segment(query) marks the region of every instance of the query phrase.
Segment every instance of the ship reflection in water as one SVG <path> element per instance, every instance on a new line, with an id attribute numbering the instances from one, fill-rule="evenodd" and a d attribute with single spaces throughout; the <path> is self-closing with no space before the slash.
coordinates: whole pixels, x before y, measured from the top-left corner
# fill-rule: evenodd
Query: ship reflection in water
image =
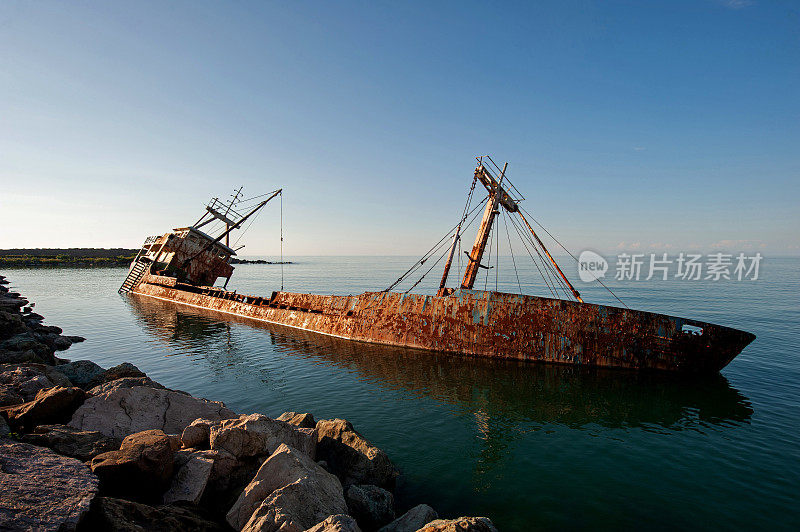
<path id="1" fill-rule="evenodd" d="M 134 295 L 128 301 L 138 320 L 151 335 L 168 344 L 179 344 L 209 361 L 215 373 L 259 354 L 243 352 L 253 349 L 252 345 L 240 346 L 230 328 L 241 325 L 264 331 L 275 349 L 288 355 L 358 372 L 361 379 L 373 382 L 383 388 L 432 399 L 474 416 L 480 435 L 486 442 L 486 460 L 525 433 L 516 428 L 517 423 L 561 424 L 574 429 L 595 425 L 610 428 L 640 427 L 648 430 L 701 428 L 705 426 L 749 423 L 753 412 L 748 399 L 730 385 L 723 375 L 706 376 L 698 380 L 677 379 L 673 374 L 609 370 L 444 355 L 409 349 L 358 343 L 258 321 Z"/>

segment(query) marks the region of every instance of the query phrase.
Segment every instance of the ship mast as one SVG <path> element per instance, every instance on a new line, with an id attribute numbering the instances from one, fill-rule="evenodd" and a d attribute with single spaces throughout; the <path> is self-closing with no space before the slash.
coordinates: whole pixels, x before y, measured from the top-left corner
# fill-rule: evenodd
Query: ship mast
<path id="1" fill-rule="evenodd" d="M 475 173 L 475 179 L 480 181 L 489 193 L 488 200 L 478 232 L 471 252 L 467 253 L 468 262 L 461 285 L 462 289 L 473 289 L 480 268 L 489 268 L 481 263 L 486 246 L 490 237 L 495 217 L 500 213 L 499 209 L 500 205 L 512 214 L 518 214 L 561 278 L 577 300 L 583 302 L 578 291 L 574 288 L 525 217 L 521 213 L 516 201 L 508 189 L 503 187 L 508 163 L 504 164 L 502 170 L 495 165 L 500 172 L 498 177 L 483 164 L 483 157 L 479 157 Z M 441 297 L 450 293 L 445 286 L 457 244 L 460 237 L 461 224 L 459 224 L 454 235 L 453 241 L 444 270 L 443 275 L 437 295 Z M 487 157 L 492 164 L 491 159 Z"/>
<path id="2" fill-rule="evenodd" d="M 469 261 L 461 285 L 461 289 L 472 289 L 479 270 L 484 265 L 480 263 L 491 232 L 495 216 L 499 214 L 498 205 L 500 199 L 503 195 L 508 196 L 502 185 L 508 163 L 505 163 L 501 172 L 499 180 L 495 180 L 485 169 L 481 164 L 476 170 L 476 174 L 481 174 L 481 181 L 489 192 L 489 196 L 480 227 L 471 253 L 468 254 Z M 512 206 L 516 211 L 516 203 Z"/>

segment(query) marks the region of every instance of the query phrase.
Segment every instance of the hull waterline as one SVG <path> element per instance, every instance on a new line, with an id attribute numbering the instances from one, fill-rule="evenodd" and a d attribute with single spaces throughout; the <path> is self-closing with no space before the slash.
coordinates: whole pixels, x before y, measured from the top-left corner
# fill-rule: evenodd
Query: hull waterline
<path id="1" fill-rule="evenodd" d="M 603 367 L 706 373 L 718 372 L 756 338 L 751 333 L 689 319 L 614 307 L 515 294 L 460 289 L 447 297 L 389 292 L 368 292 L 355 296 L 329 296 L 283 292 L 275 292 L 269 297 L 245 295 L 214 288 L 181 284 L 171 277 L 148 275 L 131 291 L 137 294 L 350 340 L 472 356 Z"/>

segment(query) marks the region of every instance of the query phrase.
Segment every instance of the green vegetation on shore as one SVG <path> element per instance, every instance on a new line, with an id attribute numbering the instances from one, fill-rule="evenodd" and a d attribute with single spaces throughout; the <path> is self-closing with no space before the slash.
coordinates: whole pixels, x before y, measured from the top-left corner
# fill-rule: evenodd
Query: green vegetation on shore
<path id="1" fill-rule="evenodd" d="M 0 266 L 5 268 L 24 267 L 107 267 L 128 266 L 138 250 L 122 248 L 71 248 L 67 249 L 49 248 L 39 248 L 37 249 L 8 249 L 0 250 Z"/>

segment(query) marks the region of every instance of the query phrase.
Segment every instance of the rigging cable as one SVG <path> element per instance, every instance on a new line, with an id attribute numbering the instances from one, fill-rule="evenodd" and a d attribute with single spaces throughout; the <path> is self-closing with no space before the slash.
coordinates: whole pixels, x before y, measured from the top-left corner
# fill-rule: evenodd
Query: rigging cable
<path id="1" fill-rule="evenodd" d="M 406 272 L 387 288 L 382 291 L 387 292 L 391 290 L 402 281 L 421 266 L 436 253 L 441 246 L 442 242 L 446 240 L 463 221 L 463 220 L 454 226 L 419 260 L 412 265 Z M 477 209 L 479 209 L 488 198 L 487 197 L 477 204 L 467 215 L 468 216 L 472 215 Z"/>
<path id="2" fill-rule="evenodd" d="M 433 269 L 441 260 L 444 256 L 444 254 L 448 251 L 445 247 L 445 251 L 429 269 L 416 281 L 413 286 L 404 292 L 407 293 L 412 289 L 416 287 Z M 467 224 L 463 229 L 469 228 L 476 219 L 479 212 L 475 213 Z M 481 206 L 483 202 L 482 202 L 471 212 L 474 212 Z M 441 249 L 441 244 L 436 250 Z"/>
<path id="3" fill-rule="evenodd" d="M 523 245 L 540 274 L 545 284 L 553 296 L 554 298 L 558 298 L 554 291 L 553 287 L 551 285 L 548 281 L 549 273 L 547 277 L 540 267 L 538 263 L 531 252 L 526 243 L 523 235 L 520 229 L 516 224 L 515 220 L 511 217 L 508 217 L 511 219 L 512 225 L 515 229 Z"/>
<path id="4" fill-rule="evenodd" d="M 508 224 L 507 219 L 511 216 L 504 211 L 503 212 L 503 220 L 509 246 L 511 256 L 519 289 L 521 295 L 522 294 L 522 290 L 517 268 L 516 265 L 515 258 L 508 228 Z"/>
<path id="5" fill-rule="evenodd" d="M 566 286 L 563 280 L 557 272 L 552 263 L 543 256 L 538 244 L 532 237 L 530 233 L 523 228 L 519 228 L 523 233 L 538 255 L 556 293 L 556 297 L 561 298 L 558 294 L 559 288 L 565 295 L 564 299 L 571 300 L 573 296 Z"/>
<path id="6" fill-rule="evenodd" d="M 543 230 L 571 257 L 579 264 L 579 260 L 559 241 L 526 210 L 521 207 L 520 208 L 526 214 Z M 618 301 L 627 308 L 629 308 L 615 293 L 598 278 L 597 279 L 598 283 L 602 286 Z"/>
<path id="7" fill-rule="evenodd" d="M 501 239 L 499 233 L 499 228 L 496 228 L 497 234 L 498 232 L 496 243 L 496 287 L 495 292 L 499 291 L 498 287 L 499 277 L 499 247 Z"/>

